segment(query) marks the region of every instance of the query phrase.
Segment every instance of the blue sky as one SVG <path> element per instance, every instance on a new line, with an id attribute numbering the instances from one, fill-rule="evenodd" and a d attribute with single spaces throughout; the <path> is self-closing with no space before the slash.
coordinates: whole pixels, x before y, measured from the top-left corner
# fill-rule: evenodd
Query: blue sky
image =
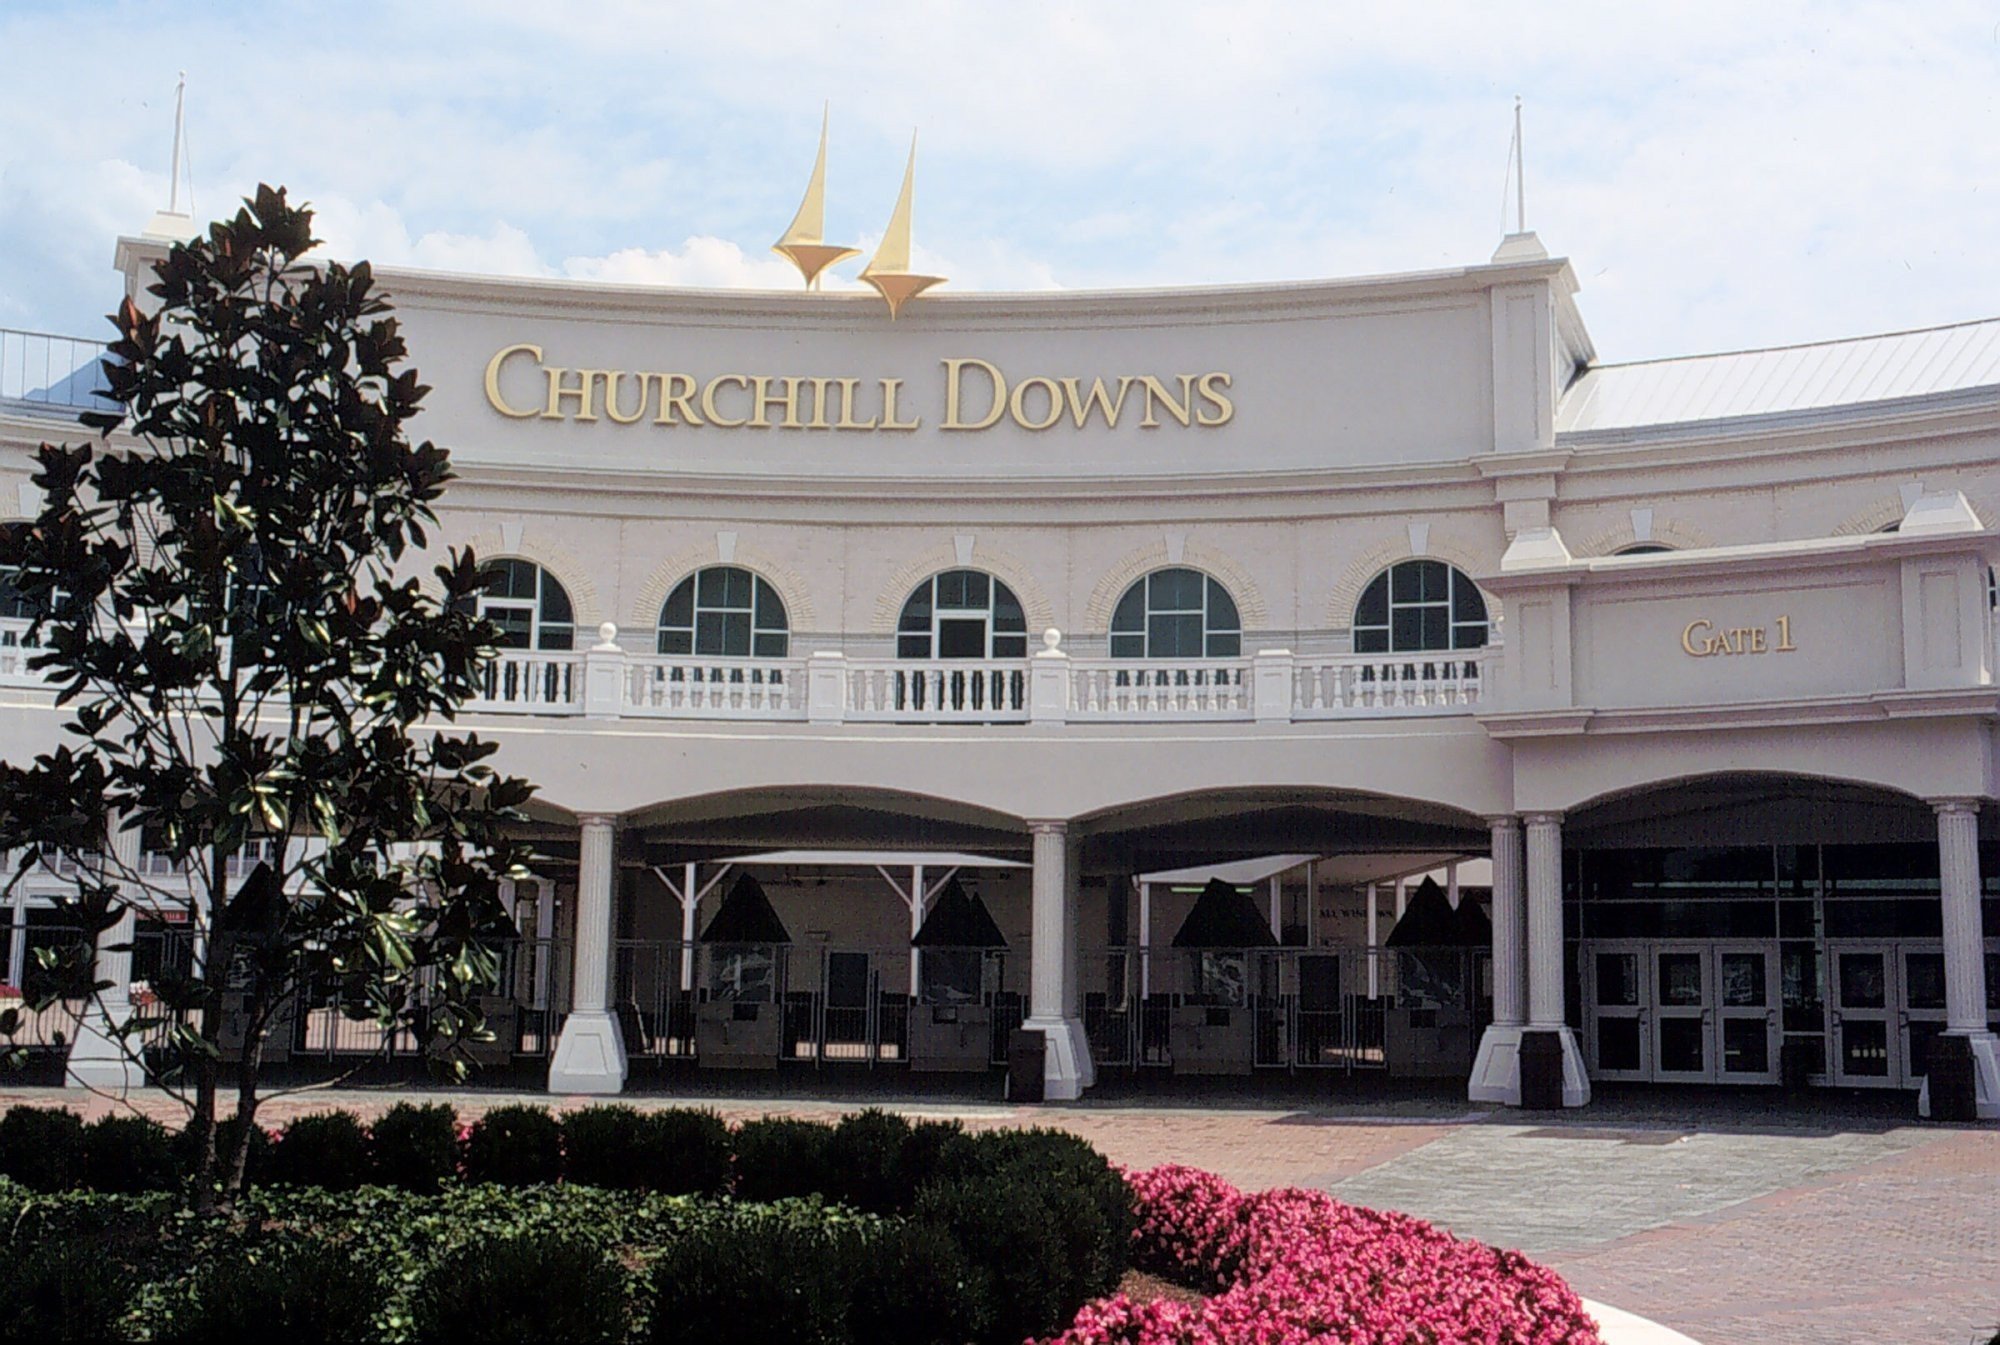
<path id="1" fill-rule="evenodd" d="M 389 264 L 684 285 L 788 286 L 796 280 L 766 249 L 790 219 L 810 163 L 823 99 L 833 103 L 828 236 L 870 245 L 888 217 L 912 129 L 919 131 L 918 257 L 968 290 L 1157 286 L 1381 273 L 1483 262 L 1503 232 L 1512 95 L 1527 98 L 1529 225 L 1577 267 L 1586 322 L 1607 360 L 1818 339 L 2000 315 L 2000 0 L 1920 4 L 1683 3 L 1670 6 L 1103 3 L 529 3 L 519 0 L 174 5 L 0 0 L 0 326 L 97 335 L 116 292 L 111 245 L 165 203 L 175 72 L 187 70 L 195 204 L 210 217 L 266 179 L 316 204 L 330 252 Z"/>

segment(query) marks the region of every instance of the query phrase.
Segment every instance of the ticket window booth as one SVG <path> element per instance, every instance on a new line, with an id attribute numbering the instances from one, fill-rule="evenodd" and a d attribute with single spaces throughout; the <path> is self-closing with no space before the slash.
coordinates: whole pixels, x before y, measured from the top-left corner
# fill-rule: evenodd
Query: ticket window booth
<path id="1" fill-rule="evenodd" d="M 908 1025 L 911 1070 L 922 1072 L 983 1072 L 994 1056 L 995 1000 L 1000 986 L 1007 944 L 982 899 L 968 893 L 955 877 L 946 882 L 912 941 L 913 955 L 918 958 L 918 996 Z"/>
<path id="2" fill-rule="evenodd" d="M 1169 1011 L 1168 1048 L 1175 1074 L 1250 1074 L 1257 1060 L 1255 991 L 1276 989 L 1254 985 L 1252 976 L 1272 963 L 1268 957 L 1257 957 L 1257 951 L 1276 947 L 1268 919 L 1246 892 L 1219 879 L 1209 880 L 1172 941 L 1182 966 L 1183 984 L 1188 987 Z"/>
<path id="3" fill-rule="evenodd" d="M 776 1069 L 782 1050 L 784 993 L 790 937 L 756 879 L 745 872 L 739 876 L 700 939 L 702 979 L 696 1013 L 696 1056 L 699 1067 L 726 1069 Z"/>

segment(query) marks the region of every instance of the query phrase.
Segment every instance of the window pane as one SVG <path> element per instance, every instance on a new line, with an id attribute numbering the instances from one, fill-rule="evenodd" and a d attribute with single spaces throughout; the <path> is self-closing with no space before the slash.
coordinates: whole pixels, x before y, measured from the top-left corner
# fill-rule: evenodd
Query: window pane
<path id="1" fill-rule="evenodd" d="M 1475 625 L 1461 625 L 1453 627 L 1453 649 L 1474 649 L 1486 647 L 1488 636 L 1488 627 L 1483 623 Z"/>
<path id="2" fill-rule="evenodd" d="M 659 625 L 666 627 L 688 628 L 692 626 L 694 601 L 694 581 L 691 576 L 676 586 L 663 605 Z"/>
<path id="3" fill-rule="evenodd" d="M 995 635 L 992 640 L 993 658 L 1022 658 L 1026 656 L 1026 640 L 1024 635 Z"/>
<path id="4" fill-rule="evenodd" d="M 1453 620 L 1461 623 L 1484 622 L 1487 617 L 1484 601 L 1476 585 L 1460 571 L 1452 570 L 1453 598 L 1452 602 Z"/>
<path id="5" fill-rule="evenodd" d="M 1356 607 L 1354 623 L 1357 627 L 1368 626 L 1386 626 L 1388 619 L 1388 603 L 1389 581 L 1388 575 L 1384 574 L 1371 581 L 1364 591 Z"/>
<path id="6" fill-rule="evenodd" d="M 1145 640 L 1143 634 L 1121 634 L 1112 636 L 1110 643 L 1110 655 L 1115 658 L 1136 658 L 1143 657 L 1145 652 Z"/>
<path id="7" fill-rule="evenodd" d="M 750 651 L 750 620 L 746 612 L 713 611 L 703 610 L 698 613 L 695 634 L 695 653 L 704 656 L 746 656 Z"/>
<path id="8" fill-rule="evenodd" d="M 532 599 L 536 596 L 537 567 L 531 563 L 519 560 L 505 559 L 494 563 L 498 585 L 488 591 L 492 596 Z"/>
<path id="9" fill-rule="evenodd" d="M 1232 658 L 1240 656 L 1241 646 L 1241 636 L 1233 631 L 1225 633 L 1210 633 L 1207 638 L 1207 652 L 1209 657 L 1222 658 Z"/>
<path id="10" fill-rule="evenodd" d="M 785 658 L 788 652 L 788 635 L 783 632 L 760 632 L 754 638 L 754 652 L 758 657 L 773 658 Z"/>
<path id="11" fill-rule="evenodd" d="M 998 631 L 1025 632 L 1026 628 L 1025 618 L 1020 603 L 1010 589 L 996 581 L 994 585 L 993 609 L 994 627 Z"/>
<path id="12" fill-rule="evenodd" d="M 1438 650 L 1450 648 L 1448 611 L 1442 606 L 1422 608 L 1422 643 L 1415 647 L 1425 650 Z"/>
<path id="13" fill-rule="evenodd" d="M 1207 582 L 1208 612 L 1208 626 L 1211 632 L 1239 630 L 1240 620 L 1236 606 L 1226 590 L 1218 583 L 1212 579 Z"/>
<path id="14" fill-rule="evenodd" d="M 1389 647 L 1388 632 L 1384 626 L 1373 628 L 1357 628 L 1354 632 L 1353 644 L 1355 652 L 1365 654 L 1387 652 Z"/>
<path id="15" fill-rule="evenodd" d="M 665 655 L 689 655 L 692 651 L 692 632 L 686 629 L 677 630 L 661 629 L 657 635 L 658 653 Z"/>
<path id="16" fill-rule="evenodd" d="M 1422 601 L 1422 577 L 1419 562 L 1405 562 L 1394 565 L 1388 574 L 1391 580 L 1393 600 L 1399 603 Z"/>
<path id="17" fill-rule="evenodd" d="M 533 617 L 527 609 L 519 607 L 489 607 L 483 614 L 500 627 L 500 635 L 495 643 L 502 648 L 529 648 Z"/>
<path id="18" fill-rule="evenodd" d="M 1404 607 L 1395 610 L 1391 630 L 1391 648 L 1398 651 L 1419 649 L 1423 648 L 1422 608 Z"/>
<path id="19" fill-rule="evenodd" d="M 911 594 L 903 608 L 899 623 L 899 630 L 906 632 L 923 632 L 928 636 L 932 613 L 932 585 L 928 581 Z"/>
<path id="20" fill-rule="evenodd" d="M 563 624 L 573 623 L 573 613 L 569 597 L 561 584 L 544 573 L 540 608 L 542 621 Z"/>
<path id="21" fill-rule="evenodd" d="M 1145 617 L 1145 584 L 1142 580 L 1128 589 L 1118 604 L 1113 616 L 1111 627 L 1113 631 L 1137 632 L 1143 630 Z"/>
<path id="22" fill-rule="evenodd" d="M 546 622 L 541 626 L 538 636 L 537 647 L 542 650 L 565 651 L 573 648 L 574 635 L 573 628 L 566 624 L 551 624 Z"/>
<path id="23" fill-rule="evenodd" d="M 1201 618 L 1197 615 L 1156 615 L 1150 619 L 1150 636 L 1149 653 L 1155 658 L 1199 658 L 1203 656 L 1203 634 Z"/>
<path id="24" fill-rule="evenodd" d="M 929 659 L 931 643 L 928 631 L 920 635 L 902 635 L 897 638 L 897 657 L 901 659 Z"/>
<path id="25" fill-rule="evenodd" d="M 973 571 L 962 571 L 961 575 L 964 591 L 964 604 L 969 607 L 983 607 L 989 602 L 989 577 L 984 573 Z"/>
<path id="26" fill-rule="evenodd" d="M 1155 611 L 1194 611 L 1200 609 L 1203 579 L 1197 572 L 1182 567 L 1158 572 L 1150 577 L 1150 606 Z"/>
<path id="27" fill-rule="evenodd" d="M 781 631 L 788 628 L 787 613 L 781 600 L 773 588 L 765 580 L 757 579 L 756 584 L 756 624 L 761 630 Z"/>

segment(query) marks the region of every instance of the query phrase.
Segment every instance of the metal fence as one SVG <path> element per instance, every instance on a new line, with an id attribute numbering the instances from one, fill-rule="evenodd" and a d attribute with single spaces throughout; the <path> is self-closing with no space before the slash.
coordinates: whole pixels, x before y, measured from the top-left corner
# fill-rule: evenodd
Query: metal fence
<path id="1" fill-rule="evenodd" d="M 0 399 L 77 409 L 111 409 L 115 404 L 98 394 L 108 387 L 100 364 L 107 346 L 102 342 L 31 331 L 0 329 Z"/>

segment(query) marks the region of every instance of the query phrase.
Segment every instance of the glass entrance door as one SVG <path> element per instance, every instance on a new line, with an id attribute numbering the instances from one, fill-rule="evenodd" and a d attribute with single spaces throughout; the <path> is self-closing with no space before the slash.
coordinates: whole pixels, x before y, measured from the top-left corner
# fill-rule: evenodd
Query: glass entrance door
<path id="1" fill-rule="evenodd" d="M 1833 1080 L 1837 1085 L 1859 1087 L 1898 1087 L 1903 1081 L 1902 1044 L 1895 1005 L 1895 949 L 1889 945 L 1836 945 L 1832 953 Z"/>
<path id="2" fill-rule="evenodd" d="M 1930 1045 L 1944 1030 L 1947 1023 L 1944 956 L 1941 947 L 1905 943 L 1898 947 L 1901 999 L 1899 1019 L 1902 1051 L 1902 1084 L 1913 1088 L 1928 1074 Z"/>
<path id="3" fill-rule="evenodd" d="M 1649 1024 L 1651 1001 L 1649 970 L 1651 957 L 1645 944 L 1626 947 L 1594 947 L 1584 966 L 1590 983 L 1586 1000 L 1591 1012 L 1590 1033 L 1593 1077 L 1610 1080 L 1646 1080 L 1652 1076 Z"/>
<path id="4" fill-rule="evenodd" d="M 1714 998 L 1713 967 L 1708 947 L 1699 945 L 1661 945 L 1654 948 L 1654 1077 L 1662 1081 L 1712 1082 L 1716 1072 L 1711 1028 Z"/>
<path id="5" fill-rule="evenodd" d="M 1724 1082 L 1773 1083 L 1778 1081 L 1778 1045 L 1781 1035 L 1774 980 L 1775 949 L 1767 946 L 1721 947 L 1715 948 L 1716 972 L 1716 1077 Z"/>

